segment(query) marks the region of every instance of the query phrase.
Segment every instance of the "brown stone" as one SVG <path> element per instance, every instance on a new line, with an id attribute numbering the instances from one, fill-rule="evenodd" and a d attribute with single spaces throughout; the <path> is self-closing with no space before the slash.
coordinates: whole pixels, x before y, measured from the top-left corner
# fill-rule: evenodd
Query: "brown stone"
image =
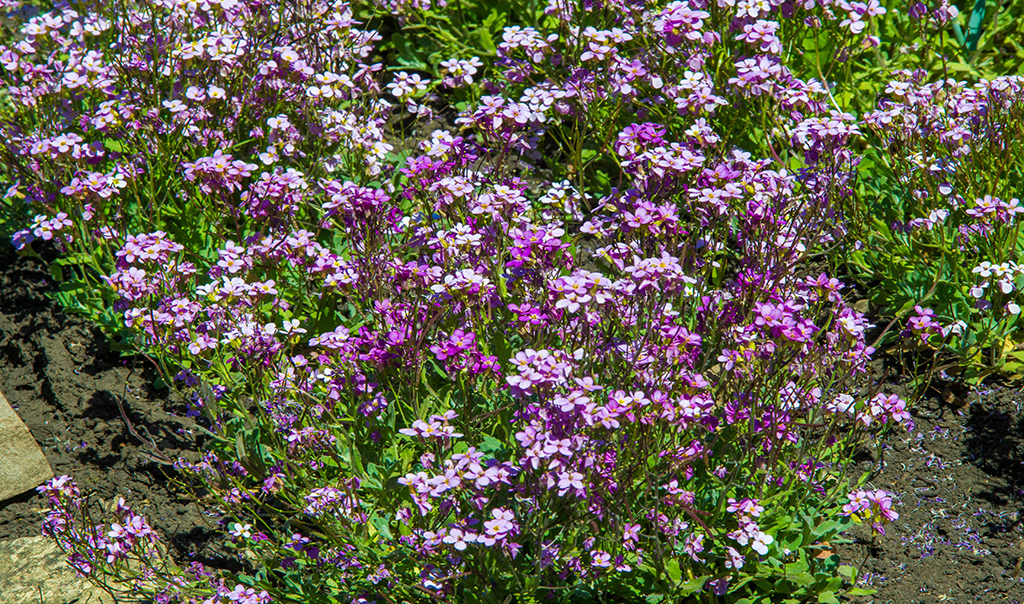
<path id="1" fill-rule="evenodd" d="M 4 396 L 0 392 L 0 502 L 35 488 L 54 476 L 53 472 L 40 448 L 29 431 Z"/>
<path id="2" fill-rule="evenodd" d="M 52 540 L 41 536 L 0 541 L 0 601 L 4 604 L 115 604 L 115 600 L 107 593 L 76 575 L 75 571 L 66 563 L 66 557 Z"/>

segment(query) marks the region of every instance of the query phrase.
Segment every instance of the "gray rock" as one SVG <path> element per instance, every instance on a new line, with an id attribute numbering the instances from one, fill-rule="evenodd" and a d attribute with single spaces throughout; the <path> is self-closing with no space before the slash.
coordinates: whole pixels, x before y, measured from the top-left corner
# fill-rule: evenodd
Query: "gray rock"
<path id="1" fill-rule="evenodd" d="M 29 431 L 4 396 L 0 392 L 0 502 L 33 489 L 54 476 L 53 472 L 41 450 Z"/>
<path id="2" fill-rule="evenodd" d="M 51 539 L 40 536 L 0 541 L 0 601 L 4 604 L 115 604 L 115 600 L 108 594 L 85 579 L 77 577 L 75 571 L 65 563 L 65 556 Z"/>

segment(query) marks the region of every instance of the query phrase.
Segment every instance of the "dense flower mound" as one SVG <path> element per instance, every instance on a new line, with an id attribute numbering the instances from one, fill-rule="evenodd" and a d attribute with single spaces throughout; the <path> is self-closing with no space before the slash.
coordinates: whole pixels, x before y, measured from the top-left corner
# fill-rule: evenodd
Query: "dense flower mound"
<path id="1" fill-rule="evenodd" d="M 482 44 L 417 62 L 399 44 L 430 19 L 472 20 L 474 15 L 421 2 L 357 6 L 341 0 L 130 0 L 114 9 L 63 4 L 26 20 L 14 42 L 0 47 L 0 74 L 14 107 L 3 121 L 0 150 L 13 168 L 5 199 L 24 206 L 26 220 L 12 241 L 26 253 L 53 245 L 67 281 L 60 297 L 158 361 L 166 380 L 184 396 L 208 438 L 200 459 L 177 461 L 176 476 L 221 523 L 245 570 L 237 573 L 174 562 L 165 542 L 126 501 L 100 519 L 69 476 L 42 486 L 52 505 L 43 530 L 59 543 L 79 572 L 170 603 L 513 601 L 535 598 L 732 602 L 835 601 L 857 576 L 823 545 L 851 522 L 866 522 L 879 534 L 897 516 L 890 493 L 866 488 L 846 471 L 855 448 L 882 430 L 912 426 L 907 401 L 894 393 L 864 393 L 871 324 L 843 298 L 845 286 L 820 259 L 850 248 L 856 267 L 871 264 L 850 216 L 866 145 L 877 137 L 901 148 L 931 145 L 896 171 L 894 182 L 922 181 L 915 198 L 942 200 L 904 226 L 906 232 L 946 233 L 936 225 L 952 224 L 962 257 L 980 254 L 969 292 L 979 313 L 994 307 L 1016 318 L 1019 266 L 985 246 L 994 233 L 1017 233 L 1018 202 L 1000 190 L 968 197 L 977 185 L 956 163 L 987 156 L 970 142 L 1016 140 L 1000 116 L 1018 111 L 1020 78 L 927 84 L 927 71 L 886 73 L 885 98 L 865 113 L 840 103 L 831 68 L 880 51 L 879 21 L 886 17 L 938 37 L 958 13 L 945 2 L 899 15 L 876 0 L 549 3 L 538 13 L 517 4 L 473 30 Z M 918 305 L 904 335 L 923 347 L 966 332 L 961 318 Z"/>
<path id="2" fill-rule="evenodd" d="M 919 309 L 909 325 L 924 343 L 947 338 L 949 346 L 968 362 L 1014 371 L 1020 366 L 1021 354 L 1012 351 L 1021 337 L 1017 331 L 1024 271 L 1017 263 L 1020 204 L 1017 159 L 1024 130 L 1024 80 L 1019 76 L 1004 76 L 972 85 L 951 79 L 927 82 L 925 72 L 904 70 L 885 89 L 889 98 L 879 103 L 879 107 L 864 118 L 879 143 L 893 150 L 892 159 L 901 174 L 900 192 L 906 201 L 887 217 L 892 220 L 880 238 L 889 239 L 896 251 L 935 250 L 910 261 L 900 268 L 913 275 L 916 288 L 887 286 L 883 292 L 895 304 L 907 306 L 931 294 L 923 290 L 939 291 L 932 309 Z M 937 310 L 945 321 L 945 328 L 932 318 Z M 876 260 L 865 257 L 858 262 L 870 267 Z"/>

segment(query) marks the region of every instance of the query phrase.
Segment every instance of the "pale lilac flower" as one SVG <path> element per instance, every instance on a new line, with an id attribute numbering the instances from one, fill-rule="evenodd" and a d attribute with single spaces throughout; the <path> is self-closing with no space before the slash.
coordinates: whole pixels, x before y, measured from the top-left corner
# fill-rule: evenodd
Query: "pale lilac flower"
<path id="1" fill-rule="evenodd" d="M 611 555 L 607 552 L 599 550 L 595 550 L 591 552 L 592 561 L 591 563 L 593 567 L 600 568 L 607 568 L 611 566 Z"/>
<path id="2" fill-rule="evenodd" d="M 390 93 L 400 99 L 405 99 L 418 92 L 425 90 L 429 81 L 423 79 L 417 74 L 411 74 L 403 71 L 396 74 L 395 79 L 386 86 Z"/>
<path id="3" fill-rule="evenodd" d="M 475 543 L 477 540 L 477 535 L 473 533 L 464 531 L 458 528 L 449 528 L 442 542 L 452 545 L 457 551 L 464 551 L 470 543 Z"/>
<path id="4" fill-rule="evenodd" d="M 751 547 L 757 552 L 762 555 L 766 555 L 768 552 L 768 546 L 774 542 L 774 538 L 768 534 L 758 531 L 754 535 L 751 541 Z"/>

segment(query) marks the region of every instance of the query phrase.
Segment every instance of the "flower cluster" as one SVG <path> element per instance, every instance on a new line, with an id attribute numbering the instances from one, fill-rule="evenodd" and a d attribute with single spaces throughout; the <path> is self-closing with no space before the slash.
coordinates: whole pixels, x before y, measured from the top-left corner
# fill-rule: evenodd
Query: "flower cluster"
<path id="1" fill-rule="evenodd" d="M 912 254 L 904 282 L 910 282 L 926 272 L 935 274 L 934 266 L 955 285 L 940 291 L 927 321 L 911 319 L 911 329 L 926 341 L 932 323 L 940 324 L 943 335 L 952 335 L 949 344 L 966 359 L 980 348 L 991 348 L 990 362 L 997 367 L 1006 360 L 1006 339 L 1020 340 L 1013 327 L 1020 312 L 1019 286 L 1020 269 L 1015 261 L 1021 208 L 1015 187 L 991 182 L 981 175 L 1009 173 L 1018 147 L 1024 143 L 1024 80 L 1019 76 L 1005 76 L 972 84 L 950 78 L 928 82 L 928 72 L 901 70 L 885 88 L 886 97 L 863 119 L 873 134 L 894 153 L 893 164 L 906 201 L 884 238 L 907 250 L 935 248 L 939 254 Z M 892 298 L 894 307 L 911 301 L 898 294 Z M 884 285 L 895 292 L 906 285 L 893 281 Z M 927 286 L 917 294 L 924 297 Z"/>
<path id="2" fill-rule="evenodd" d="M 907 402 L 894 394 L 854 397 L 872 354 L 866 317 L 846 303 L 839 279 L 803 269 L 809 257 L 846 238 L 845 206 L 856 190 L 858 140 L 877 127 L 915 137 L 925 118 L 910 119 L 928 87 L 909 80 L 864 121 L 838 106 L 830 88 L 791 47 L 808 49 L 822 27 L 841 33 L 843 58 L 877 45 L 870 22 L 890 14 L 877 2 L 799 2 L 548 3 L 540 23 L 501 28 L 491 64 L 453 54 L 431 75 L 406 56 L 398 69 L 368 63 L 381 36 L 355 21 L 353 7 L 341 0 L 308 0 L 271 6 L 260 0 L 166 1 L 103 16 L 63 6 L 28 23 L 23 41 L 0 50 L 9 95 L 27 112 L 51 105 L 66 107 L 68 119 L 6 128 L 2 148 L 24 168 L 26 198 L 43 212 L 15 241 L 82 246 L 114 307 L 103 310 L 132 343 L 156 357 L 211 438 L 200 459 L 174 464 L 194 484 L 247 564 L 264 566 L 253 576 L 171 570 L 167 579 L 137 574 L 133 588 L 188 602 L 252 604 L 328 591 L 357 601 L 459 598 L 471 589 L 524 599 L 572 585 L 664 585 L 676 597 L 743 594 L 773 577 L 772 560 L 792 555 L 805 530 L 836 531 L 845 454 L 873 430 L 911 425 Z M 54 508 L 45 530 L 76 556 L 80 568 L 105 569 L 160 542 L 141 516 L 119 503 L 115 524 L 91 529 L 73 517 L 81 496 L 65 478 L 46 486 Z M 918 217 L 911 231 L 937 232 L 954 220 L 964 247 L 994 229 L 1014 226 L 1018 203 L 989 197 L 967 205 L 960 181 L 948 178 L 937 190 L 953 203 Z M 969 156 L 973 123 L 926 115 L 955 160 Z M 877 492 L 851 499 L 849 516 L 895 515 Z M 993 256 L 977 273 L 1008 295 L 1002 257 Z M 947 156 L 921 159 L 923 171 L 942 179 L 956 166 Z M 923 337 L 939 329 L 920 308 L 909 329 Z M 385 6 L 405 18 L 431 8 L 421 1 Z M 470 99 L 457 110 L 435 94 L 446 91 Z M 1006 79 L 993 98 L 1019 84 Z M 815 560 L 815 573 L 836 572 Z M 788 515 L 806 519 L 791 530 Z"/>
<path id="3" fill-rule="evenodd" d="M 846 495 L 850 502 L 843 507 L 844 514 L 853 516 L 861 521 L 870 523 L 874 531 L 884 535 L 884 525 L 899 518 L 899 514 L 893 508 L 893 495 L 887 491 L 881 490 L 868 491 L 864 490 L 859 490 Z"/>
<path id="4" fill-rule="evenodd" d="M 45 215 L 36 215 L 28 228 L 16 232 L 12 237 L 12 242 L 16 249 L 23 249 L 37 239 L 46 242 L 53 240 L 58 244 L 62 242 L 73 243 L 73 235 L 65 233 L 61 236 L 56 234 L 74 225 L 65 212 L 60 212 L 55 216 L 51 218 Z M 54 240 L 55 236 L 59 238 Z"/>

